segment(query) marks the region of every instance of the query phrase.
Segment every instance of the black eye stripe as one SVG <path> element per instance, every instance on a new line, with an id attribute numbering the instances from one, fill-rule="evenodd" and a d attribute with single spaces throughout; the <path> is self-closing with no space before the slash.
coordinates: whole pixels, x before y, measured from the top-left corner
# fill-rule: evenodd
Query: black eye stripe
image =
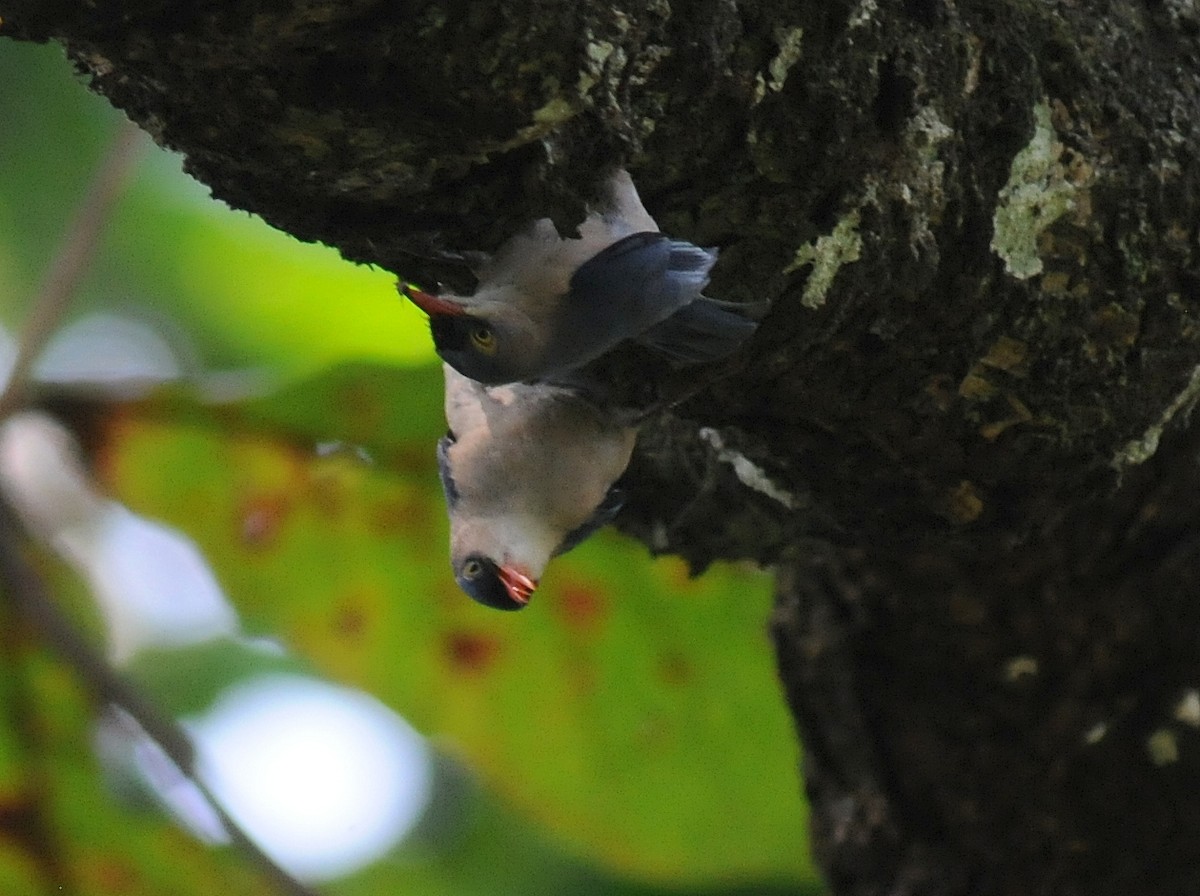
<path id="1" fill-rule="evenodd" d="M 470 321 L 460 318 L 445 317 L 445 318 L 431 318 L 431 329 L 434 340 L 440 349 L 461 350 L 468 347 L 474 324 Z"/>

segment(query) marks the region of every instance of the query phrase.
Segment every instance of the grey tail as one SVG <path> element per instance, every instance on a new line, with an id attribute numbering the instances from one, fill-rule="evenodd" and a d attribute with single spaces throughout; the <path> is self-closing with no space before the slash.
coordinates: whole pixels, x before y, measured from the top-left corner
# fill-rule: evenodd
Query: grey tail
<path id="1" fill-rule="evenodd" d="M 696 363 L 718 360 L 730 354 L 755 332 L 759 323 L 743 315 L 753 312 L 754 308 L 701 296 L 646 332 L 637 340 L 681 362 Z"/>
<path id="2" fill-rule="evenodd" d="M 717 256 L 715 251 L 701 248 L 689 242 L 672 239 L 669 243 L 669 252 L 667 268 L 665 275 L 682 294 L 698 294 L 708 282 L 711 269 L 716 262 Z"/>

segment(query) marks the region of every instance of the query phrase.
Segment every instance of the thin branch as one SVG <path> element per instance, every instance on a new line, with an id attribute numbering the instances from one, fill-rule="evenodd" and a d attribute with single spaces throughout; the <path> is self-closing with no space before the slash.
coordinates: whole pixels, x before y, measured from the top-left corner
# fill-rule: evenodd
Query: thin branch
<path id="1" fill-rule="evenodd" d="M 30 314 L 22 330 L 16 358 L 6 387 L 0 395 L 0 419 L 21 404 L 35 360 L 60 321 L 93 257 L 102 233 L 137 156 L 140 130 L 129 121 L 122 121 L 105 157 L 97 167 L 35 295 Z"/>
<path id="2" fill-rule="evenodd" d="M 174 719 L 166 715 L 133 684 L 121 676 L 79 632 L 53 601 L 40 578 L 25 558 L 18 534 L 19 524 L 8 507 L 0 503 L 0 584 L 23 614 L 39 629 L 49 645 L 74 669 L 78 678 L 93 691 L 97 699 L 123 709 L 163 751 L 176 766 L 199 790 L 218 816 L 234 844 L 259 865 L 281 893 L 287 896 L 317 896 L 317 892 L 295 878 L 275 862 L 228 814 L 197 773 L 195 765 L 195 748 L 188 736 Z"/>

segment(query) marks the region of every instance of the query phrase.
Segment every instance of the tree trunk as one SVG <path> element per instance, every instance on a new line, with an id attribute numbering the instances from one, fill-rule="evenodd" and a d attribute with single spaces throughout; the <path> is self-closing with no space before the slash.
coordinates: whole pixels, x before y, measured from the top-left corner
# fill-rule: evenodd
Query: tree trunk
<path id="1" fill-rule="evenodd" d="M 471 284 L 459 252 L 492 249 L 534 216 L 572 228 L 606 167 L 627 164 L 665 232 L 722 249 L 711 295 L 774 304 L 752 345 L 699 384 L 658 374 L 647 397 L 644 358 L 617 359 L 610 374 L 644 401 L 668 400 L 638 447 L 633 498 L 620 523 L 656 550 L 680 553 L 698 569 L 717 558 L 750 557 L 780 569 L 774 630 L 781 674 L 804 743 L 816 849 L 836 894 L 1192 894 L 1200 891 L 1200 519 L 1200 434 L 1188 419 L 1200 392 L 1200 9 L 1193 0 L 821 0 L 817 2 L 627 0 L 619 6 L 515 0 L 294 0 L 269 4 L 214 0 L 0 0 L 1 34 L 62 41 L 99 90 L 186 161 L 217 196 L 295 234 L 426 283 Z"/>

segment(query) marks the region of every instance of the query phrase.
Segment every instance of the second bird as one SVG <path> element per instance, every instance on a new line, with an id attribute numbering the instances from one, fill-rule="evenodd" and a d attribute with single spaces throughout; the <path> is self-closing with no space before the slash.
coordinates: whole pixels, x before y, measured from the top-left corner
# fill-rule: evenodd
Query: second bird
<path id="1" fill-rule="evenodd" d="M 477 602 L 500 609 L 517 610 L 526 605 L 551 557 L 570 549 L 614 517 L 621 505 L 621 493 L 615 484 L 628 466 L 637 434 L 636 428 L 567 389 L 543 384 L 487 387 L 466 378 L 445 364 L 445 414 L 451 431 L 438 443 L 438 461 L 450 520 L 451 563 L 458 585 Z"/>

